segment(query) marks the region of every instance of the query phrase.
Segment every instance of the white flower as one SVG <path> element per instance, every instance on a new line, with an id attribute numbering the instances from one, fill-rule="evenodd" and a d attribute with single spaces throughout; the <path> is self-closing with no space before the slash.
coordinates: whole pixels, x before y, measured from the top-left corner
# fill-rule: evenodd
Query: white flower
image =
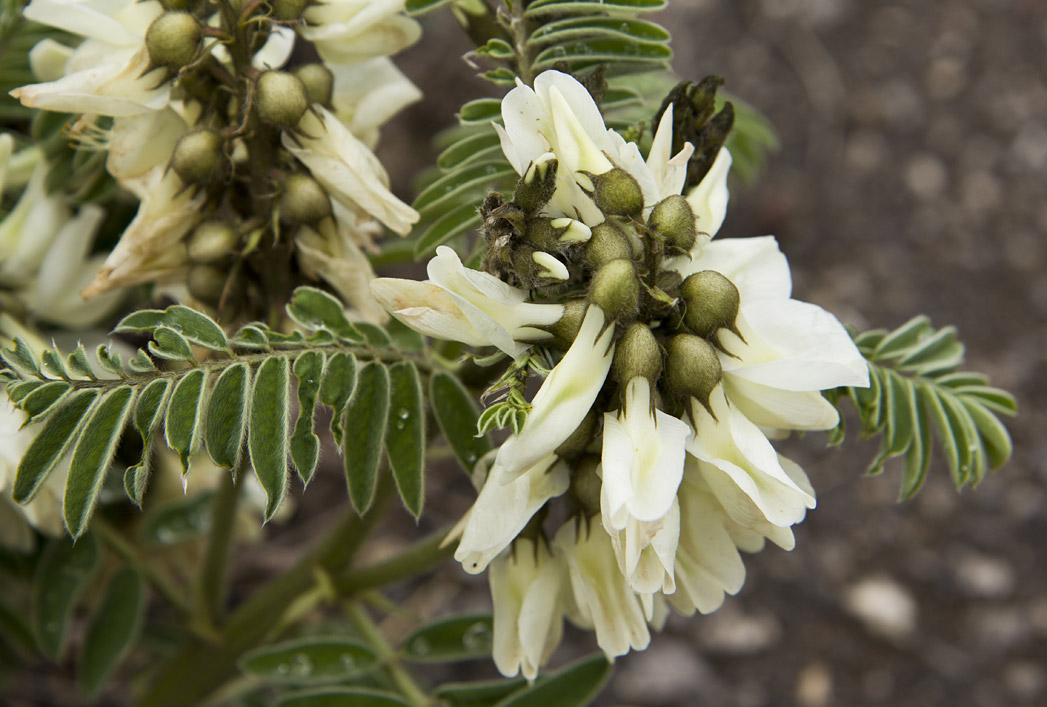
<path id="1" fill-rule="evenodd" d="M 619 568 L 630 587 L 647 601 L 655 593 L 672 594 L 676 589 L 674 568 L 680 532 L 680 507 L 674 496 L 666 513 L 655 521 L 641 521 L 631 516 L 626 517 L 622 528 L 615 528 L 602 513 L 604 529 L 610 537 Z M 644 611 L 650 616 L 650 607 L 645 602 Z"/>
<path id="2" fill-rule="evenodd" d="M 178 141 L 189 129 L 187 122 L 183 116 L 170 105 L 161 110 L 114 119 L 107 146 L 108 151 L 106 169 L 118 181 L 138 179 L 157 166 L 166 166 Z"/>
<path id="3" fill-rule="evenodd" d="M 697 230 L 711 237 L 717 233 L 726 215 L 729 198 L 727 179 L 732 162 L 732 156 L 726 148 L 721 148 L 709 170 L 700 183 L 687 192 L 685 196 L 695 215 Z"/>
<path id="4" fill-rule="evenodd" d="M 313 176 L 332 197 L 351 210 L 361 210 L 375 217 L 397 233 L 406 234 L 419 217 L 412 208 L 398 199 L 388 188 L 389 180 L 384 168 L 372 152 L 344 125 L 328 110 L 320 106 L 314 106 L 318 112 L 307 112 L 298 125 L 299 132 L 294 135 L 284 132 L 282 139 L 283 145 L 310 170 Z"/>
<path id="5" fill-rule="evenodd" d="M 645 206 L 649 208 L 669 194 L 679 194 L 686 179 L 686 164 L 694 148 L 689 143 L 677 156 L 670 157 L 671 143 L 672 109 L 667 110 L 657 132 L 651 153 L 645 162 L 636 143 L 626 142 L 622 136 L 606 126 L 598 107 L 585 87 L 570 75 L 555 71 L 545 71 L 536 78 L 532 89 L 521 82 L 502 99 L 503 128 L 496 125 L 505 155 L 519 175 L 524 175 L 531 164 L 553 155 L 558 161 L 555 193 L 545 209 L 546 215 L 576 217 L 589 226 L 603 222 L 603 215 L 578 184 L 578 172 L 600 174 L 617 166 L 628 172 L 637 180 L 643 194 Z"/>
<path id="6" fill-rule="evenodd" d="M 206 197 L 202 191 L 186 189 L 177 175 L 158 165 L 138 179 L 124 181 L 124 186 L 130 189 L 141 201 L 137 214 L 125 230 L 94 279 L 83 291 L 84 297 L 90 297 L 119 286 L 176 278 L 188 267 L 188 257 L 182 240 L 204 218 L 202 207 Z"/>
<path id="7" fill-rule="evenodd" d="M 577 614 L 571 618 L 584 627 L 595 629 L 598 645 L 610 660 L 631 650 L 644 650 L 649 643 L 650 637 L 641 600 L 628 585 L 619 569 L 610 540 L 602 530 L 599 515 L 587 520 L 569 521 L 560 528 L 553 542 L 554 549 L 563 553 L 570 573 L 571 586 Z"/>
<path id="8" fill-rule="evenodd" d="M 802 521 L 807 509 L 815 507 L 815 500 L 810 488 L 797 483 L 783 468 L 775 451 L 762 431 L 735 406 L 728 403 L 721 383 L 710 394 L 711 414 L 702 403 L 692 399 L 691 409 L 696 434 L 687 441 L 687 452 L 708 464 L 701 467 L 702 477 L 730 516 L 744 526 L 763 518 L 775 526 L 785 527 Z"/>
<path id="9" fill-rule="evenodd" d="M 603 386 L 612 362 L 614 350 L 614 324 L 607 324 L 603 310 L 592 304 L 587 310 L 577 336 L 568 351 L 547 377 L 532 401 L 532 407 L 519 434 L 508 438 L 500 448 L 492 474 L 499 473 L 506 481 L 518 475 L 541 459 L 553 453 L 577 428 L 589 411 Z"/>
<path id="10" fill-rule="evenodd" d="M 323 59 L 333 64 L 358 62 L 378 56 L 388 56 L 413 44 L 421 36 L 421 28 L 416 21 L 401 14 L 404 9 L 404 0 L 332 0 L 307 7 L 304 15 L 308 24 L 299 29 L 303 37 L 312 42 Z"/>
<path id="11" fill-rule="evenodd" d="M 30 281 L 39 268 L 55 236 L 64 223 L 70 218 L 70 212 L 59 195 L 46 193 L 45 182 L 49 166 L 42 161 L 37 164 L 27 185 L 14 208 L 0 221 L 0 283 L 11 285 L 23 285 Z"/>
<path id="12" fill-rule="evenodd" d="M 551 498 L 562 495 L 569 487 L 569 470 L 565 464 L 558 462 L 555 455 L 548 455 L 509 483 L 502 484 L 492 469 L 474 505 L 449 536 L 454 537 L 460 533 L 461 537 L 455 556 L 466 571 L 475 574 L 484 571 L 489 563 L 511 543 L 539 509 Z"/>
<path id="13" fill-rule="evenodd" d="M 505 677 L 513 677 L 520 673 L 529 680 L 535 680 L 539 669 L 548 659 L 562 638 L 564 606 L 567 576 L 561 559 L 550 554 L 545 542 L 519 538 L 512 548 L 495 558 L 490 567 L 489 580 L 493 606 L 493 658 L 498 669 Z"/>
<path id="14" fill-rule="evenodd" d="M 169 84 L 161 81 L 150 70 L 150 58 L 144 43 L 146 31 L 151 23 L 163 10 L 156 0 L 33 0 L 24 12 L 26 18 L 86 38 L 70 55 L 61 78 L 47 82 L 25 86 L 11 92 L 13 96 L 29 107 L 60 112 L 115 116 L 128 116 L 163 108 L 168 102 Z M 48 61 L 39 56 L 36 65 L 49 67 L 47 73 L 52 73 L 57 53 L 49 46 Z"/>
<path id="15" fill-rule="evenodd" d="M 459 341 L 474 346 L 496 346 L 516 360 L 529 348 L 528 341 L 538 341 L 551 338 L 551 334 L 537 327 L 554 324 L 563 317 L 563 306 L 556 304 L 538 304 L 527 302 L 527 292 L 509 285 L 490 274 L 466 268 L 452 249 L 442 245 L 428 264 L 429 281 L 423 282 L 391 278 L 378 278 L 370 284 L 375 298 L 400 321 L 422 333 L 437 338 Z"/>
<path id="16" fill-rule="evenodd" d="M 381 324 L 388 320 L 388 315 L 372 295 L 370 286 L 375 277 L 371 263 L 356 242 L 361 238 L 367 238 L 356 234 L 366 231 L 373 222 L 369 218 L 359 216 L 335 203 L 333 218 L 326 218 L 314 227 L 302 225 L 295 234 L 294 241 L 299 264 L 308 276 L 324 280 L 332 286 L 346 304 L 355 309 L 361 319 Z"/>
<path id="17" fill-rule="evenodd" d="M 331 64 L 327 67 L 333 72 L 332 106 L 334 114 L 367 146 L 373 148 L 378 141 L 379 127 L 406 106 L 421 99 L 421 91 L 386 57 L 377 57 L 358 64 Z"/>

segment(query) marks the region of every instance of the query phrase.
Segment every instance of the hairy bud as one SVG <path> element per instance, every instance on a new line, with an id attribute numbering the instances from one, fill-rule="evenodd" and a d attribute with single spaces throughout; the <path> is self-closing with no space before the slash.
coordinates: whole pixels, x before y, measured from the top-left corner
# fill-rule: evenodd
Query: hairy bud
<path id="1" fill-rule="evenodd" d="M 610 320 L 625 321 L 634 319 L 638 313 L 639 295 L 639 282 L 632 261 L 627 259 L 615 259 L 606 263 L 597 271 L 592 280 L 589 291 L 589 302 L 600 307 Z"/>
<path id="2" fill-rule="evenodd" d="M 257 82 L 256 105 L 259 115 L 265 120 L 284 128 L 295 127 L 309 106 L 309 96 L 305 85 L 299 77 L 289 73 L 277 71 L 267 71 L 260 76 Z"/>
<path id="3" fill-rule="evenodd" d="M 185 184 L 190 185 L 213 182 L 222 175 L 226 162 L 226 158 L 222 151 L 222 137 L 216 132 L 208 128 L 188 133 L 180 138 L 173 149 L 170 166 Z"/>
<path id="4" fill-rule="evenodd" d="M 283 190 L 279 198 L 279 209 L 281 217 L 291 222 L 304 223 L 315 223 L 330 215 L 332 210 L 329 197 L 320 184 L 308 175 L 297 173 L 286 178 Z"/>
<path id="5" fill-rule="evenodd" d="M 514 203 L 529 214 L 537 214 L 551 198 L 555 190 L 556 175 L 558 167 L 558 161 L 553 155 L 548 154 L 531 163 L 523 176 L 517 184 L 514 196 Z"/>
<path id="6" fill-rule="evenodd" d="M 688 253 L 693 246 L 697 237 L 697 232 L 693 210 L 685 198 L 680 195 L 671 195 L 657 204 L 653 209 L 648 220 L 648 226 L 666 239 L 667 245 Z"/>
<path id="7" fill-rule="evenodd" d="M 213 305 L 219 303 L 227 278 L 226 270 L 213 264 L 198 264 L 191 267 L 187 276 L 187 287 L 191 296 L 207 304 Z"/>
<path id="8" fill-rule="evenodd" d="M 563 302 L 564 312 L 560 320 L 546 328 L 563 346 L 568 347 L 575 339 L 585 315 L 587 305 L 584 299 L 579 298 Z"/>
<path id="9" fill-rule="evenodd" d="M 679 334 L 669 339 L 667 346 L 667 366 L 663 380 L 668 391 L 675 400 L 686 402 L 689 397 L 698 400 L 711 412 L 709 400 L 711 392 L 722 379 L 722 368 L 714 348 L 705 339 L 687 334 Z"/>
<path id="10" fill-rule="evenodd" d="M 637 377 L 643 377 L 654 383 L 659 377 L 662 370 L 662 359 L 661 350 L 656 339 L 647 325 L 639 322 L 631 324 L 616 347 L 613 362 L 613 370 L 618 381 L 623 384 Z"/>
<path id="11" fill-rule="evenodd" d="M 601 174 L 593 174 L 585 172 L 580 173 L 591 181 L 591 188 L 586 188 L 585 184 L 580 184 L 591 197 L 598 208 L 606 215 L 628 216 L 637 217 L 642 212 L 644 203 L 642 192 L 638 183 L 629 173 L 619 167 L 614 168 Z"/>
<path id="12" fill-rule="evenodd" d="M 195 228 L 188 238 L 187 245 L 188 254 L 191 261 L 198 264 L 208 264 L 219 263 L 225 259 L 237 245 L 239 238 L 238 233 L 224 221 L 212 220 L 203 222 Z"/>
<path id="13" fill-rule="evenodd" d="M 622 227 L 615 220 L 609 219 L 592 228 L 592 235 L 586 245 L 586 258 L 590 267 L 596 270 L 612 260 L 621 259 L 630 259 L 633 255 L 632 249 L 628 236 Z"/>
<path id="14" fill-rule="evenodd" d="M 196 58 L 201 44 L 202 30 L 200 23 L 190 13 L 179 11 L 167 11 L 155 18 L 146 31 L 145 42 L 151 61 L 156 66 L 162 66 L 177 70 L 189 64 Z"/>
<path id="15" fill-rule="evenodd" d="M 325 106 L 330 105 L 333 94 L 333 85 L 334 79 L 333 74 L 325 65 L 318 63 L 311 63 L 299 67 L 293 72 L 302 82 L 306 89 L 308 100 L 312 103 L 318 103 Z"/>
<path id="16" fill-rule="evenodd" d="M 269 3 L 272 9 L 272 16 L 279 20 L 287 21 L 299 19 L 308 5 L 308 0 L 270 0 Z"/>
<path id="17" fill-rule="evenodd" d="M 736 319 L 739 311 L 740 297 L 738 289 L 728 278 L 716 271 L 706 270 L 691 275 L 684 280 L 680 290 L 686 309 L 684 316 L 684 322 L 691 331 L 702 337 L 711 337 L 719 328 L 725 328 L 736 333 Z"/>

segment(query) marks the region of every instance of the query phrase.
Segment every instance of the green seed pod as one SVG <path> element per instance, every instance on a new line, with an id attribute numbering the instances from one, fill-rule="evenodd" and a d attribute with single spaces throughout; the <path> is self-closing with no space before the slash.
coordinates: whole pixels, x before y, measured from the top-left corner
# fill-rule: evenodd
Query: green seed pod
<path id="1" fill-rule="evenodd" d="M 637 181 L 627 172 L 618 167 L 598 175 L 582 172 L 592 183 L 592 189 L 587 191 L 598 208 L 606 215 L 638 217 L 642 211 L 644 203 L 641 189 Z"/>
<path id="2" fill-rule="evenodd" d="M 292 128 L 299 122 L 309 105 L 309 96 L 305 85 L 299 77 L 289 73 L 277 71 L 267 71 L 260 76 L 257 82 L 255 105 L 261 118 L 284 128 Z"/>
<path id="3" fill-rule="evenodd" d="M 725 328 L 736 333 L 736 319 L 739 311 L 740 297 L 737 287 L 727 278 L 718 272 L 709 270 L 689 275 L 681 286 L 680 293 L 686 307 L 684 321 L 688 328 L 698 336 L 711 337 L 719 328 Z"/>
<path id="4" fill-rule="evenodd" d="M 333 74 L 325 65 L 318 63 L 302 65 L 293 72 L 302 82 L 306 88 L 308 98 L 311 103 L 318 103 L 325 106 L 330 105 L 333 93 Z"/>
<path id="5" fill-rule="evenodd" d="M 615 259 L 604 264 L 595 274 L 589 287 L 589 301 L 600 307 L 610 320 L 623 321 L 631 321 L 637 316 L 639 307 L 639 282 L 632 261 L 627 259 Z"/>
<path id="6" fill-rule="evenodd" d="M 188 133 L 180 138 L 173 149 L 170 166 L 185 184 L 192 185 L 210 183 L 220 178 L 226 165 L 226 158 L 222 151 L 223 138 L 216 132 L 208 128 Z"/>
<path id="7" fill-rule="evenodd" d="M 332 211 L 330 200 L 322 186 L 316 180 L 305 174 L 298 173 L 290 175 L 285 181 L 284 186 L 278 202 L 280 217 L 295 223 L 315 223 L 330 215 Z"/>
<path id="8" fill-rule="evenodd" d="M 237 231 L 223 221 L 211 220 L 199 224 L 190 235 L 187 242 L 187 249 L 190 260 L 196 264 L 210 264 L 219 263 L 226 259 L 238 243 L 239 237 Z"/>
<path id="9" fill-rule="evenodd" d="M 162 66 L 177 70 L 191 63 L 196 57 L 201 46 L 202 30 L 199 21 L 185 11 L 167 11 L 155 18 L 146 31 L 145 42 L 152 64 L 156 66 Z"/>
<path id="10" fill-rule="evenodd" d="M 597 428 L 601 413 L 597 406 L 593 406 L 573 433 L 555 450 L 556 454 L 562 457 L 574 456 L 585 451 L 592 441 Z"/>
<path id="11" fill-rule="evenodd" d="M 545 328 L 556 337 L 557 341 L 565 347 L 569 347 L 575 339 L 582 323 L 587 307 L 585 299 L 571 299 L 563 303 L 564 312 L 560 320 Z"/>
<path id="12" fill-rule="evenodd" d="M 646 324 L 638 322 L 630 325 L 616 347 L 612 365 L 617 380 L 624 385 L 634 378 L 643 377 L 654 383 L 661 376 L 662 366 L 662 354 L 656 338 Z"/>
<path id="13" fill-rule="evenodd" d="M 591 517 L 601 512 L 600 496 L 601 496 L 602 481 L 597 473 L 597 468 L 601 459 L 595 455 L 585 455 L 575 462 L 574 467 L 571 471 L 570 485 L 568 492 L 570 496 L 580 507 L 587 517 Z"/>
<path id="14" fill-rule="evenodd" d="M 212 264 L 197 264 L 190 268 L 187 277 L 187 287 L 191 296 L 207 304 L 214 305 L 219 302 L 227 279 L 227 273 L 225 269 Z"/>
<path id="15" fill-rule="evenodd" d="M 518 181 L 513 199 L 515 204 L 529 214 L 537 214 L 548 202 L 555 191 L 558 162 L 555 157 L 550 156 L 546 159 L 531 163 L 522 178 Z"/>
<path id="16" fill-rule="evenodd" d="M 308 0 L 270 0 L 269 3 L 272 9 L 272 16 L 278 20 L 289 21 L 299 19 L 309 3 Z"/>
<path id="17" fill-rule="evenodd" d="M 670 338 L 667 345 L 667 367 L 663 379 L 665 387 L 672 398 L 686 405 L 688 399 L 696 399 L 711 412 L 709 399 L 712 391 L 722 379 L 722 368 L 714 348 L 705 339 L 687 334 L 680 334 Z"/>
<path id="18" fill-rule="evenodd" d="M 697 237 L 697 232 L 694 213 L 690 205 L 682 195 L 671 195 L 660 202 L 653 208 L 648 221 L 648 226 L 666 239 L 667 245 L 688 253 L 693 246 Z"/>
<path id="19" fill-rule="evenodd" d="M 586 245 L 585 253 L 588 264 L 593 270 L 597 270 L 608 262 L 618 259 L 632 259 L 633 253 L 628 236 L 620 225 L 614 219 L 608 219 L 592 228 L 592 235 Z"/>

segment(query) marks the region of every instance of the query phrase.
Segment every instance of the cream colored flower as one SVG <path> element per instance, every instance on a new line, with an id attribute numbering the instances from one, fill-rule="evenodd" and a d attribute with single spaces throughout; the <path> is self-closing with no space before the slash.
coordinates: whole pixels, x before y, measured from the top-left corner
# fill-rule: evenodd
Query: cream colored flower
<path id="1" fill-rule="evenodd" d="M 331 64 L 341 64 L 359 62 L 379 56 L 387 56 L 398 52 L 416 42 L 421 34 L 421 28 L 416 21 L 403 15 L 404 0 L 330 0 L 309 7 L 304 14 L 307 24 L 299 29 L 303 37 L 313 43 L 322 58 Z"/>

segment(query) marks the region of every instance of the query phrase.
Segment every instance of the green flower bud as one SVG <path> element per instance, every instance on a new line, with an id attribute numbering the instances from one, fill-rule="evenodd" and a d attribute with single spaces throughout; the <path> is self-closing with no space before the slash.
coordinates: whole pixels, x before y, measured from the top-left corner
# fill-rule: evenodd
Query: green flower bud
<path id="1" fill-rule="evenodd" d="M 305 174 L 297 173 L 289 176 L 285 181 L 283 190 L 279 198 L 279 210 L 281 217 L 289 221 L 299 223 L 315 223 L 330 215 L 332 211 L 330 200 L 322 186 L 316 180 Z"/>
<path id="2" fill-rule="evenodd" d="M 160 0 L 160 4 L 164 10 L 175 11 L 181 11 L 186 10 L 189 6 L 191 0 Z"/>
<path id="3" fill-rule="evenodd" d="M 214 305 L 219 302 L 227 279 L 227 273 L 225 269 L 212 264 L 198 264 L 191 267 L 187 276 L 187 288 L 191 296 L 207 304 Z"/>
<path id="4" fill-rule="evenodd" d="M 560 320 L 545 328 L 555 336 L 559 343 L 568 348 L 575 339 L 582 323 L 588 305 L 583 298 L 569 300 L 563 303 L 564 312 Z"/>
<path id="5" fill-rule="evenodd" d="M 666 239 L 667 245 L 688 253 L 695 243 L 697 235 L 694 213 L 690 205 L 682 195 L 671 195 L 657 204 L 653 209 L 648 220 L 648 226 Z"/>
<path id="6" fill-rule="evenodd" d="M 325 65 L 318 63 L 311 63 L 299 67 L 293 72 L 302 82 L 306 88 L 308 99 L 311 103 L 318 103 L 325 106 L 330 105 L 333 93 L 333 74 Z"/>
<path id="7" fill-rule="evenodd" d="M 239 235 L 233 228 L 223 221 L 213 220 L 203 222 L 195 228 L 188 238 L 187 247 L 189 258 L 194 263 L 212 264 L 221 262 L 225 260 L 238 243 Z"/>
<path id="8" fill-rule="evenodd" d="M 617 380 L 624 385 L 631 379 L 642 376 L 653 383 L 659 378 L 662 370 L 662 354 L 656 338 L 646 324 L 637 322 L 629 326 L 615 350 L 612 366 Z"/>
<path id="9" fill-rule="evenodd" d="M 226 165 L 226 158 L 222 151 L 223 140 L 215 130 L 203 129 L 188 133 L 180 138 L 173 149 L 170 166 L 185 184 L 192 185 L 213 182 L 221 176 Z"/>
<path id="10" fill-rule="evenodd" d="M 592 197 L 595 204 L 605 215 L 612 215 L 638 217 L 642 211 L 644 203 L 641 189 L 637 181 L 627 172 L 618 166 L 601 174 L 581 173 L 591 181 L 591 189 L 582 184 L 583 189 Z"/>
<path id="11" fill-rule="evenodd" d="M 309 106 L 309 96 L 305 85 L 299 77 L 289 73 L 277 71 L 266 71 L 257 81 L 255 104 L 259 115 L 265 120 L 284 128 L 295 127 Z"/>
<path id="12" fill-rule="evenodd" d="M 523 238 L 536 248 L 546 251 L 556 251 L 562 249 L 559 239 L 560 234 L 566 229 L 553 227 L 550 218 L 533 218 L 528 220 Z"/>
<path id="13" fill-rule="evenodd" d="M 555 190 L 558 162 L 553 156 L 546 159 L 531 163 L 523 176 L 517 184 L 514 196 L 514 203 L 529 214 L 537 214 L 551 198 Z"/>
<path id="14" fill-rule="evenodd" d="M 667 366 L 663 380 L 669 394 L 676 400 L 685 404 L 690 397 L 696 399 L 711 412 L 709 399 L 712 391 L 722 379 L 722 368 L 714 348 L 705 339 L 687 334 L 679 334 L 669 339 L 667 346 Z"/>
<path id="15" fill-rule="evenodd" d="M 719 328 L 725 328 L 736 333 L 736 320 L 739 309 L 740 297 L 738 289 L 728 278 L 716 271 L 706 270 L 691 275 L 685 279 L 680 289 L 681 296 L 685 304 L 684 322 L 691 331 L 702 337 L 711 337 Z"/>
<path id="16" fill-rule="evenodd" d="M 278 20 L 289 21 L 299 19 L 309 3 L 308 0 L 270 0 L 269 3 L 272 9 L 272 16 Z"/>
<path id="17" fill-rule="evenodd" d="M 633 255 L 632 248 L 628 236 L 622 227 L 612 219 L 607 219 L 602 223 L 592 228 L 592 235 L 586 245 L 585 253 L 588 264 L 593 270 L 597 270 L 605 264 L 615 259 L 631 259 Z"/>
<path id="18" fill-rule="evenodd" d="M 591 517 L 601 512 L 600 499 L 601 495 L 602 481 L 597 473 L 597 468 L 601 459 L 595 455 L 585 455 L 575 463 L 575 467 L 571 472 L 571 478 L 568 492 L 570 496 L 580 507 L 587 517 Z"/>
<path id="19" fill-rule="evenodd" d="M 202 36 L 201 24 L 189 13 L 178 11 L 169 11 L 161 14 L 151 23 L 146 32 L 145 43 L 152 63 L 156 66 L 163 66 L 177 70 L 191 63 L 196 57 L 200 48 Z"/>
<path id="20" fill-rule="evenodd" d="M 573 433 L 555 450 L 556 454 L 562 457 L 574 456 L 585 451 L 592 441 L 600 419 L 601 413 L 597 406 L 593 406 Z"/>
<path id="21" fill-rule="evenodd" d="M 604 264 L 595 274 L 590 285 L 589 294 L 590 302 L 600 307 L 610 320 L 625 321 L 633 319 L 637 316 L 639 305 L 639 282 L 632 261 L 627 259 L 615 259 Z"/>

